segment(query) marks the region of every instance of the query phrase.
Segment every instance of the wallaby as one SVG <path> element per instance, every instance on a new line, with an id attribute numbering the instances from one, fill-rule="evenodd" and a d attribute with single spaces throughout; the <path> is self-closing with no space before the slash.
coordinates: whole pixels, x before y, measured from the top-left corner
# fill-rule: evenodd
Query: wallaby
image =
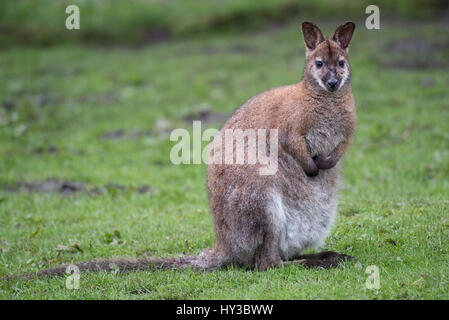
<path id="1" fill-rule="evenodd" d="M 187 268 L 211 270 L 230 265 L 234 265 L 261 270 L 293 263 L 311 267 L 335 267 L 343 260 L 348 260 L 353 257 L 333 252 L 324 252 L 305 255 L 300 254 L 306 248 L 320 246 L 328 235 L 336 214 L 338 189 L 340 176 L 340 160 L 349 145 L 354 133 L 356 122 L 356 113 L 350 80 L 351 70 L 348 58 L 348 49 L 355 27 L 354 23 L 348 21 L 337 28 L 332 38 L 325 38 L 319 28 L 311 22 L 303 22 L 302 31 L 306 47 L 306 59 L 302 81 L 296 84 L 274 88 L 253 97 L 235 111 L 231 118 L 221 128 L 220 133 L 230 129 L 278 129 L 278 171 L 271 175 L 259 175 L 260 164 L 209 164 L 207 179 L 208 196 L 216 235 L 216 243 L 213 248 L 204 250 L 197 256 L 162 259 L 123 259 L 90 261 L 77 264 L 81 271 L 112 270 L 126 271 L 131 270 L 155 270 L 175 268 Z M 22 276 L 26 278 L 45 275 L 65 275 L 66 265 Z"/>

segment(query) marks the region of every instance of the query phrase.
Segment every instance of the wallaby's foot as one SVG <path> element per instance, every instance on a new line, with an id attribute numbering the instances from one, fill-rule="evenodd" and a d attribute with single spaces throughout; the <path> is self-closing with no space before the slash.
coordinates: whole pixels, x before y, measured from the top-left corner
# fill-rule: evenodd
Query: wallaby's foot
<path id="1" fill-rule="evenodd" d="M 325 251 L 321 252 L 301 255 L 296 259 L 308 259 L 329 260 L 333 260 L 337 259 L 344 260 L 356 260 L 356 258 L 345 254 L 337 253 L 339 252 L 327 251 Z"/>
<path id="2" fill-rule="evenodd" d="M 338 267 L 342 262 L 347 261 L 357 261 L 356 258 L 348 255 L 330 251 L 326 251 L 317 253 L 310 254 L 300 255 L 297 260 L 291 262 L 296 263 L 303 265 L 308 268 L 312 268 L 315 267 L 327 269 L 332 268 Z"/>

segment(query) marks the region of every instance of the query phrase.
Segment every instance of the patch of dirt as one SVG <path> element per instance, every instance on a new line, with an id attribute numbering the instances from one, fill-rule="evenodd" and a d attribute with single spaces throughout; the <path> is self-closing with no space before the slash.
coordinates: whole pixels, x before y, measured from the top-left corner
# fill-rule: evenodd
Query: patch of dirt
<path id="1" fill-rule="evenodd" d="M 413 53 L 419 55 L 424 54 L 435 53 L 436 51 L 440 51 L 449 48 L 449 42 L 442 42 L 444 41 L 436 42 L 432 42 L 427 40 L 421 39 L 407 39 L 405 40 L 401 40 L 392 42 L 388 44 L 387 48 L 389 51 L 401 53 Z"/>
<path id="2" fill-rule="evenodd" d="M 113 139 L 118 139 L 123 137 L 124 135 L 124 131 L 120 129 L 118 130 L 114 130 L 103 133 L 100 137 L 100 139 L 106 139 L 104 140 Z"/>
<path id="3" fill-rule="evenodd" d="M 242 55 L 256 55 L 260 53 L 260 52 L 256 47 L 245 44 L 236 44 L 227 46 L 207 45 L 200 47 L 192 47 L 186 44 L 186 45 L 178 50 L 174 50 L 169 54 L 174 57 L 181 56 L 202 55 L 206 56 L 225 55 L 231 55 L 235 54 Z"/>
<path id="4" fill-rule="evenodd" d="M 49 145 L 51 146 L 47 146 L 43 147 L 44 146 L 38 147 L 33 149 L 33 153 L 38 155 L 47 154 L 55 154 L 59 152 L 58 148 L 55 147 L 55 146 Z"/>
<path id="5" fill-rule="evenodd" d="M 108 93 L 99 93 L 89 94 L 82 97 L 73 101 L 70 102 L 73 103 L 88 103 L 104 105 L 115 104 L 120 103 L 121 100 L 119 98 L 116 94 L 111 92 L 106 92 Z"/>
<path id="6" fill-rule="evenodd" d="M 19 95 L 25 98 L 31 105 L 36 107 L 57 106 L 66 104 L 69 105 L 86 104 L 86 103 L 98 105 L 107 105 L 116 104 L 121 102 L 120 98 L 114 93 L 94 93 L 85 95 L 78 98 L 69 98 L 61 96 L 55 96 L 47 92 L 42 92 L 36 95 L 22 94 Z M 19 108 L 21 103 L 17 103 L 12 97 L 3 99 L 1 105 L 6 111 L 10 111 Z"/>
<path id="7" fill-rule="evenodd" d="M 174 128 L 172 122 L 164 118 L 158 118 L 154 124 L 151 129 L 144 129 L 126 132 L 122 129 L 118 129 L 105 132 L 105 133 L 101 134 L 99 138 L 104 140 L 127 139 L 136 139 L 144 137 L 163 137 L 169 135 Z"/>
<path id="8" fill-rule="evenodd" d="M 6 186 L 5 190 L 13 192 L 18 192 L 22 191 L 31 192 L 35 192 L 52 193 L 57 192 L 63 194 L 70 194 L 82 191 L 86 188 L 79 182 L 71 181 L 61 181 L 54 179 L 48 179 L 43 181 L 29 182 L 22 182 L 11 185 Z"/>
<path id="9" fill-rule="evenodd" d="M 62 195 L 71 195 L 76 193 L 95 194 L 102 194 L 109 193 L 114 195 L 121 192 L 134 192 L 141 194 L 151 193 L 155 190 L 151 186 L 147 185 L 133 186 L 122 185 L 113 183 L 106 184 L 105 186 L 95 187 L 89 187 L 81 182 L 53 179 L 47 179 L 43 181 L 21 182 L 3 186 L 3 189 L 10 192 L 18 193 L 23 191 L 33 193 L 58 193 Z"/>
<path id="10" fill-rule="evenodd" d="M 248 45 L 238 44 L 236 45 L 235 45 L 230 48 L 230 52 L 234 53 L 243 54 L 253 54 L 256 52 L 257 52 L 255 48 Z"/>
<path id="11" fill-rule="evenodd" d="M 42 75 L 47 75 L 45 76 L 51 75 L 57 77 L 62 77 L 75 76 L 80 74 L 84 71 L 79 67 L 68 67 L 70 68 L 65 67 L 63 68 L 55 66 L 45 66 L 39 68 L 34 71 L 34 74 L 39 76 Z"/>
<path id="12" fill-rule="evenodd" d="M 167 42 L 172 39 L 172 33 L 170 29 L 165 27 L 152 27 L 154 28 L 147 29 L 143 31 L 143 36 L 147 43 L 148 44 L 159 44 Z"/>
<path id="13" fill-rule="evenodd" d="M 276 10 L 272 10 L 272 8 L 265 8 L 248 12 L 237 12 L 231 15 L 217 16 L 210 19 L 208 26 L 211 29 L 225 29 L 233 27 L 245 27 L 253 25 L 255 22 L 260 21 L 266 24 L 286 24 L 288 20 L 294 17 L 297 17 L 301 10 L 301 6 L 297 3 L 288 3 Z"/>
<path id="14" fill-rule="evenodd" d="M 162 137 L 167 136 L 177 127 L 167 119 L 161 118 L 156 121 L 151 130 L 147 129 L 133 131 L 127 132 L 122 129 L 117 129 L 105 132 L 99 136 L 99 139 L 104 140 L 134 139 L 145 137 Z M 202 128 L 214 127 L 221 126 L 226 120 L 230 118 L 231 113 L 221 112 L 210 110 L 203 110 L 195 112 L 184 115 L 180 120 L 188 126 L 192 126 L 192 121 L 201 121 Z"/>
<path id="15" fill-rule="evenodd" d="M 136 295 L 140 295 L 145 294 L 152 293 L 154 290 L 150 288 L 140 287 L 138 288 L 136 288 L 129 291 L 129 294 Z"/>
<path id="16" fill-rule="evenodd" d="M 153 134 L 152 131 L 148 130 L 138 130 L 140 131 L 136 131 L 130 132 L 127 136 L 130 138 L 139 138 L 143 137 L 150 136 Z"/>
<path id="17" fill-rule="evenodd" d="M 203 126 L 207 126 L 222 125 L 226 120 L 230 118 L 231 114 L 229 113 L 220 112 L 209 110 L 203 110 L 198 112 L 185 115 L 182 119 L 186 124 L 190 124 L 191 125 L 193 121 L 201 121 L 201 122 Z"/>
<path id="18" fill-rule="evenodd" d="M 427 88 L 436 86 L 435 85 L 435 81 L 433 79 L 425 78 L 421 80 L 421 83 L 422 87 Z"/>
<path id="19" fill-rule="evenodd" d="M 16 106 L 16 104 L 14 100 L 7 98 L 3 100 L 2 105 L 4 109 L 8 111 L 13 110 Z"/>
<path id="20" fill-rule="evenodd" d="M 149 130 L 140 130 L 127 133 L 124 130 L 120 129 L 116 129 L 118 130 L 114 130 L 108 131 L 100 135 L 100 139 L 106 140 L 125 139 L 123 138 L 134 139 L 139 138 L 147 136 L 152 136 L 153 132 Z"/>
<path id="21" fill-rule="evenodd" d="M 153 165 L 159 167 L 167 166 L 171 166 L 173 164 L 168 160 L 163 161 L 161 160 L 156 160 L 152 162 Z"/>
<path id="22" fill-rule="evenodd" d="M 380 60 L 381 65 L 393 68 L 414 70 L 435 69 L 444 69 L 449 68 L 449 41 L 435 41 L 424 39 L 417 39 L 410 39 L 398 40 L 388 43 L 385 48 L 389 54 Z"/>
<path id="23" fill-rule="evenodd" d="M 39 107 L 49 106 L 60 105 L 64 103 L 65 101 L 66 100 L 62 97 L 53 97 L 46 93 L 41 93 L 43 94 L 39 94 L 34 97 L 34 104 Z"/>

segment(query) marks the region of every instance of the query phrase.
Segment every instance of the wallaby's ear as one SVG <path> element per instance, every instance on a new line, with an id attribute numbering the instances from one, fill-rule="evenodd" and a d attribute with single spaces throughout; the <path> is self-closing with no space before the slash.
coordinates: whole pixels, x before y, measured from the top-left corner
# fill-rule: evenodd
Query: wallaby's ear
<path id="1" fill-rule="evenodd" d="M 313 50 L 319 45 L 319 44 L 325 40 L 325 39 L 320 29 L 314 24 L 310 22 L 306 21 L 302 23 L 302 31 L 305 43 L 308 50 L 306 51 Z"/>
<path id="2" fill-rule="evenodd" d="M 346 50 L 348 47 L 352 37 L 355 28 L 355 24 L 352 22 L 346 22 L 338 27 L 335 32 L 332 38 L 332 39 L 340 45 L 340 47 Z"/>

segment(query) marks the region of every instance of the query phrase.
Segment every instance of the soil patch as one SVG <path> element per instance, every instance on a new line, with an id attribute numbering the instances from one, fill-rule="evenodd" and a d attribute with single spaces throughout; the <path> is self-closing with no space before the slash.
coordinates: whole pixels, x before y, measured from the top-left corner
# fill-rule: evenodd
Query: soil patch
<path id="1" fill-rule="evenodd" d="M 385 48 L 389 54 L 381 58 L 380 64 L 387 67 L 401 69 L 417 70 L 432 69 L 445 69 L 449 68 L 449 41 L 434 41 L 423 39 L 405 39 L 388 43 Z"/>
<path id="2" fill-rule="evenodd" d="M 172 34 L 171 30 L 167 27 L 155 27 L 144 30 L 143 35 L 144 39 L 145 39 L 147 44 L 159 44 L 167 42 L 172 39 Z"/>
<path id="3" fill-rule="evenodd" d="M 201 121 L 202 125 L 207 127 L 208 126 L 222 125 L 226 120 L 230 118 L 231 114 L 230 113 L 220 112 L 209 110 L 203 110 L 198 112 L 185 115 L 182 119 L 184 122 L 191 125 L 193 121 Z"/>
<path id="4" fill-rule="evenodd" d="M 21 182 L 10 184 L 3 187 L 4 190 L 11 192 L 18 193 L 23 191 L 33 193 L 58 193 L 62 195 L 71 195 L 76 193 L 95 194 L 113 194 L 129 192 L 134 192 L 140 194 L 152 193 L 154 190 L 151 186 L 147 185 L 132 186 L 110 183 L 103 186 L 96 186 L 92 187 L 77 181 L 72 181 L 53 179 L 47 179 L 43 181 Z"/>
<path id="5" fill-rule="evenodd" d="M 126 139 L 126 138 L 131 139 L 139 138 L 147 136 L 152 136 L 153 132 L 149 130 L 140 130 L 126 133 L 125 131 L 121 129 L 116 129 L 118 130 L 114 130 L 108 131 L 100 135 L 100 139 L 105 140 Z"/>

